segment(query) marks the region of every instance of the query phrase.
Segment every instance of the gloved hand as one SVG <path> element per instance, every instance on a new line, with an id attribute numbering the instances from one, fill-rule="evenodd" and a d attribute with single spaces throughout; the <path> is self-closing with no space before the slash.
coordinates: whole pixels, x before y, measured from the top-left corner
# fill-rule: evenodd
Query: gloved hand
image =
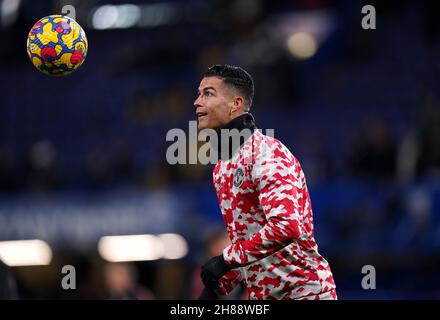
<path id="1" fill-rule="evenodd" d="M 218 300 L 218 296 L 214 291 L 210 289 L 205 287 L 202 292 L 198 299 L 199 300 Z"/>
<path id="2" fill-rule="evenodd" d="M 215 289 L 219 287 L 219 283 L 218 280 L 231 269 L 226 264 L 223 255 L 219 255 L 212 258 L 205 263 L 202 267 L 201 275 L 202 281 L 207 288 L 211 289 Z"/>

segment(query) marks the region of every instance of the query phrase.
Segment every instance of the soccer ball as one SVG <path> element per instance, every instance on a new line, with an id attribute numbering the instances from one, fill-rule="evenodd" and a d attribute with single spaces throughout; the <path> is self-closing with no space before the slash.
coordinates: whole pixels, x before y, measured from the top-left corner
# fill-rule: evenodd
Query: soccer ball
<path id="1" fill-rule="evenodd" d="M 62 76 L 67 75 L 78 69 L 83 63 L 86 57 L 88 46 L 88 42 L 84 31 L 78 23 L 69 17 L 60 15 L 50 15 L 39 20 L 32 28 L 29 33 L 27 41 L 27 52 L 30 59 L 34 66 L 40 71 L 48 75 L 57 76 Z"/>

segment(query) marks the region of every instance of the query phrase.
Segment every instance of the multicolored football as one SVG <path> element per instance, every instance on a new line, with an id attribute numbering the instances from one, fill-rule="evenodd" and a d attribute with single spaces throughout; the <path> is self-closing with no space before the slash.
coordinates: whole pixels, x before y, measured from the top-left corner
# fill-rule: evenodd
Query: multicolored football
<path id="1" fill-rule="evenodd" d="M 50 15 L 39 20 L 32 28 L 29 33 L 27 41 L 27 52 L 34 66 L 40 71 L 48 75 L 57 76 L 62 76 L 67 75 L 78 69 L 82 65 L 85 60 L 88 48 L 88 42 L 84 31 L 78 23 L 70 17 L 59 15 Z"/>

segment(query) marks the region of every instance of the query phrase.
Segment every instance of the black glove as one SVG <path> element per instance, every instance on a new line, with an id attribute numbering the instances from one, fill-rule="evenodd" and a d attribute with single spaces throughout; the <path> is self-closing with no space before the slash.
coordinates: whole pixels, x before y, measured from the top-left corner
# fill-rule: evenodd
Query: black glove
<path id="1" fill-rule="evenodd" d="M 202 266 L 201 277 L 202 281 L 207 288 L 214 289 L 218 288 L 219 286 L 218 280 L 231 269 L 226 264 L 223 255 L 219 255 L 214 257 L 209 260 Z"/>
<path id="2" fill-rule="evenodd" d="M 202 292 L 198 299 L 199 300 L 218 300 L 218 296 L 214 291 L 210 289 L 205 287 Z"/>

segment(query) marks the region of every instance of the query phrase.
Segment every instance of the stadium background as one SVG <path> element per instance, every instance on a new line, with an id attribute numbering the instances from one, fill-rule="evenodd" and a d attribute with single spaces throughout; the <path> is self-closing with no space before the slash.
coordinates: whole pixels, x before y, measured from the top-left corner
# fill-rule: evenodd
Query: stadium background
<path id="1" fill-rule="evenodd" d="M 438 299 L 440 295 L 440 185 L 438 180 L 440 167 L 439 32 L 436 14 L 439 8 L 435 1 L 353 1 L 298 0 L 282 1 L 250 0 L 130 1 L 131 7 L 116 1 L 35 1 L 1 0 L 0 5 L 0 240 L 42 239 L 50 246 L 52 256 L 48 265 L 11 267 L 20 298 L 104 299 L 112 297 L 106 281 L 110 264 L 98 253 L 98 241 L 102 236 L 140 234 L 161 235 L 163 252 L 150 260 L 119 264 L 123 268 L 114 272 L 116 278 L 134 282 L 144 290 L 130 297 L 165 299 L 193 299 L 198 266 L 206 258 L 206 240 L 223 225 L 211 182 L 211 165 L 167 165 L 165 154 L 170 143 L 164 139 L 170 128 L 188 129 L 188 120 L 195 120 L 193 103 L 200 77 L 208 66 L 217 63 L 229 63 L 242 66 L 255 76 L 256 92 L 253 112 L 261 129 L 275 129 L 275 136 L 288 146 L 302 163 L 310 189 L 315 220 L 315 231 L 320 251 L 331 263 L 340 299 Z M 77 19 L 87 34 L 89 46 L 86 62 L 77 72 L 65 78 L 52 78 L 39 73 L 31 64 L 26 53 L 26 37 L 33 24 L 43 16 L 61 13 L 61 8 L 67 4 L 75 6 Z M 361 7 L 373 3 L 377 12 L 377 30 L 363 30 Z M 361 270 L 367 264 L 376 268 L 376 290 L 363 290 Z M 62 290 L 63 265 L 73 265 L 76 270 L 76 290 Z"/>

